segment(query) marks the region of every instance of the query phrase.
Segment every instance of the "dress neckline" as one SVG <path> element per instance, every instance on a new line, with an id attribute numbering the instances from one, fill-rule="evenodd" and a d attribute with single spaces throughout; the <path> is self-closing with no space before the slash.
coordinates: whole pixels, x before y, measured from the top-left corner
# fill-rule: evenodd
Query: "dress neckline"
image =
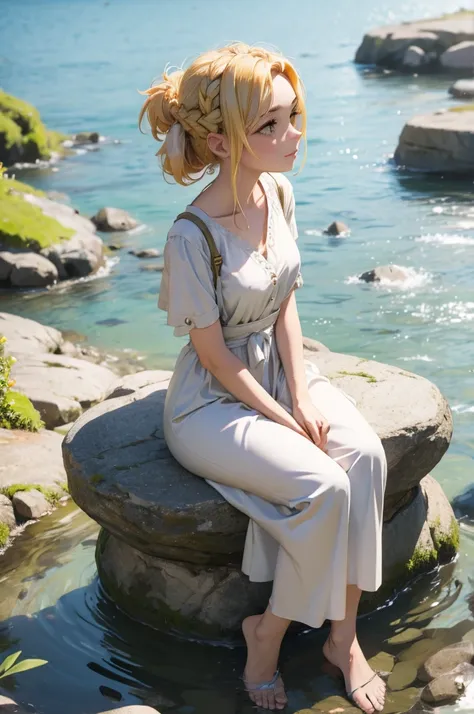
<path id="1" fill-rule="evenodd" d="M 202 209 L 197 206 L 190 204 L 185 209 L 195 213 L 222 231 L 228 236 L 236 241 L 251 255 L 259 262 L 273 270 L 273 268 L 269 260 L 269 249 L 273 244 L 273 204 L 271 195 L 265 182 L 260 175 L 258 182 L 261 187 L 266 200 L 267 210 L 267 214 L 265 238 L 265 249 L 266 255 L 264 255 L 250 244 L 247 240 L 236 233 L 228 229 L 207 213 Z"/>

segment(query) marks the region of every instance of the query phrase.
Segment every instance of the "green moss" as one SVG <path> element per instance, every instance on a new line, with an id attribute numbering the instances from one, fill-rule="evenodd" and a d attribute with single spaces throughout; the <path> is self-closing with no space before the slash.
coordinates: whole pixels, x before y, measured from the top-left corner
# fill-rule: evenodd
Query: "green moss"
<path id="1" fill-rule="evenodd" d="M 456 519 L 452 517 L 448 533 L 440 532 L 440 519 L 438 517 L 431 526 L 431 534 L 436 548 L 438 552 L 438 557 L 442 557 L 444 559 L 453 557 L 459 549 L 460 541 L 460 529 L 459 524 Z"/>
<path id="2" fill-rule="evenodd" d="M 462 105 L 454 107 L 450 107 L 448 111 L 453 112 L 459 112 L 474 111 L 474 104 L 469 104 L 465 105 Z"/>
<path id="3" fill-rule="evenodd" d="M 38 159 L 50 159 L 53 152 L 64 153 L 62 142 L 68 138 L 66 135 L 47 129 L 41 120 L 38 110 L 32 105 L 0 90 L 0 133 L 5 135 L 5 146 L 7 150 L 16 145 L 24 161 L 34 162 Z"/>
<path id="4" fill-rule="evenodd" d="M 105 481 L 105 477 L 101 474 L 99 473 L 95 473 L 97 474 L 92 475 L 90 479 L 90 483 L 93 485 L 98 485 Z"/>
<path id="5" fill-rule="evenodd" d="M 416 548 L 412 556 L 406 565 L 406 571 L 409 576 L 411 576 L 428 570 L 435 566 L 437 562 L 437 551 L 433 549 Z"/>
<path id="6" fill-rule="evenodd" d="M 0 178 L 0 214 L 2 218 L 0 225 L 0 242 L 11 248 L 15 247 L 37 251 L 74 236 L 74 230 L 66 227 L 53 218 L 45 215 L 39 207 L 30 203 L 20 195 L 26 193 L 39 194 L 34 189 L 30 189 L 25 185 L 11 179 Z"/>
<path id="7" fill-rule="evenodd" d="M 3 547 L 7 542 L 10 534 L 10 530 L 8 526 L 0 521 L 0 547 Z"/>
<path id="8" fill-rule="evenodd" d="M 339 370 L 338 373 L 339 375 L 348 376 L 356 376 L 364 378 L 371 383 L 376 383 L 377 379 L 371 375 L 367 373 L 362 371 L 356 372 L 351 372 L 344 370 Z"/>
<path id="9" fill-rule="evenodd" d="M 15 493 L 36 490 L 40 491 L 52 505 L 56 505 L 62 495 L 61 491 L 58 490 L 51 487 L 46 487 L 39 484 L 31 484 L 19 483 L 0 488 L 0 493 L 12 499 Z"/>

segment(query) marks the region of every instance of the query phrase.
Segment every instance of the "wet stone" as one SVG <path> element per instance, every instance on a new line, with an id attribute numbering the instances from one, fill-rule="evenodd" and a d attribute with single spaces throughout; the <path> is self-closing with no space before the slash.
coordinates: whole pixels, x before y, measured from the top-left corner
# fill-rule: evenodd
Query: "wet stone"
<path id="1" fill-rule="evenodd" d="M 401 691 L 393 692 L 387 692 L 385 705 L 383 710 L 383 714 L 398 714 L 401 712 L 405 712 L 408 710 L 418 701 L 420 692 L 418 688 L 413 687 Z"/>
<path id="2" fill-rule="evenodd" d="M 21 491 L 14 494 L 12 501 L 16 514 L 22 518 L 27 519 L 35 519 L 39 518 L 50 510 L 50 504 L 42 493 L 35 489 L 28 491 Z"/>
<path id="3" fill-rule="evenodd" d="M 456 701 L 463 694 L 465 690 L 474 680 L 474 668 L 470 663 L 462 662 L 450 671 L 432 680 L 423 690 L 421 695 L 423 700 L 430 704 L 438 704 L 452 702 Z"/>
<path id="4" fill-rule="evenodd" d="M 467 663 L 471 664 L 474 659 L 474 644 L 471 642 L 461 642 L 456 644 L 445 647 L 428 658 L 421 667 L 419 673 L 419 677 L 421 681 L 426 682 L 452 671 L 458 664 Z"/>
<path id="5" fill-rule="evenodd" d="M 394 656 L 386 652 L 382 651 L 373 657 L 368 660 L 369 665 L 374 671 L 376 670 L 382 672 L 392 672 L 395 662 Z"/>
<path id="6" fill-rule="evenodd" d="M 411 685 L 417 678 L 417 667 L 409 662 L 398 662 L 395 666 L 387 682 L 388 686 L 391 691 L 397 691 L 405 689 Z"/>
<path id="7" fill-rule="evenodd" d="M 401 645 L 406 644 L 417 641 L 423 638 L 423 632 L 416 628 L 408 628 L 388 639 L 387 643 L 391 645 Z"/>

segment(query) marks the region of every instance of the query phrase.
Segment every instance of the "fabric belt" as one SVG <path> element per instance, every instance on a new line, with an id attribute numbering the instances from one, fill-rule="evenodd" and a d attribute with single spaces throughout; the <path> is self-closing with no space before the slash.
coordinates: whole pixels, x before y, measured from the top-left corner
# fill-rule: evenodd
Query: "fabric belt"
<path id="1" fill-rule="evenodd" d="M 253 322 L 232 326 L 223 326 L 223 336 L 228 347 L 236 347 L 247 344 L 249 365 L 251 369 L 256 369 L 262 361 L 268 358 L 274 326 L 279 314 L 279 309 L 265 317 Z"/>

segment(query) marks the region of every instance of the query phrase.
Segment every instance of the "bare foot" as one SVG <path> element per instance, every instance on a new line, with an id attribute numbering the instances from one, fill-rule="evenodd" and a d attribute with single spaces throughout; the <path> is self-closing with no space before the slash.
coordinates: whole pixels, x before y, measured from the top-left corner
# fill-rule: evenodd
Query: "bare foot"
<path id="1" fill-rule="evenodd" d="M 356 636 L 352 642 L 336 641 L 330 635 L 323 647 L 323 652 L 327 660 L 337 667 L 342 671 L 345 681 L 346 691 L 349 693 L 353 692 L 353 699 L 356 705 L 368 714 L 372 714 L 376 711 L 382 711 L 385 703 L 385 684 L 377 674 L 370 667 L 361 649 Z"/>
<path id="2" fill-rule="evenodd" d="M 250 698 L 257 706 L 271 710 L 281 710 L 286 706 L 287 700 L 282 679 L 278 677 L 274 685 L 267 689 L 257 689 L 258 685 L 272 680 L 276 671 L 281 641 L 281 637 L 269 638 L 263 638 L 258 632 L 257 628 L 263 615 L 254 615 L 243 619 L 242 628 L 247 646 L 247 660 L 244 672 L 244 682 Z"/>

